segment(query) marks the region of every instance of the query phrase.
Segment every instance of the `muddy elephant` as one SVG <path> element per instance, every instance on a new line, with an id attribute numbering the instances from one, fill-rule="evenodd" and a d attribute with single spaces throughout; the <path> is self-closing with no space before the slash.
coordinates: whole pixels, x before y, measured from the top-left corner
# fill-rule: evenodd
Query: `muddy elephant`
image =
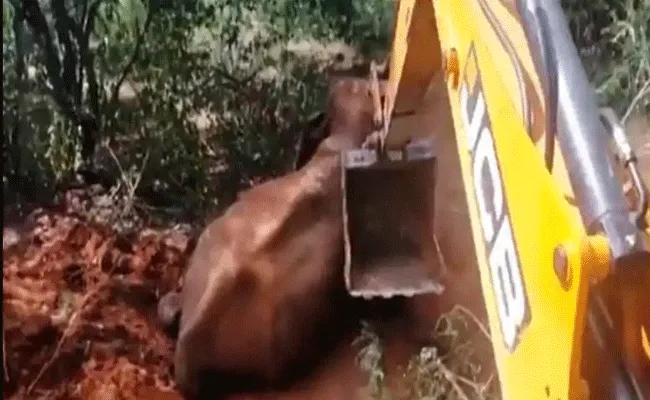
<path id="1" fill-rule="evenodd" d="M 298 170 L 248 190 L 221 216 L 207 226 L 199 238 L 184 277 L 183 289 L 178 298 L 181 311 L 174 367 L 177 384 L 186 398 L 197 398 L 200 393 L 210 392 L 211 398 L 222 393 L 245 388 L 280 388 L 309 367 L 337 336 L 337 330 L 350 304 L 343 282 L 343 239 L 341 206 L 340 151 L 358 148 L 373 130 L 373 109 L 368 85 L 358 81 L 340 83 L 330 90 L 325 118 L 321 120 L 327 136 Z"/>

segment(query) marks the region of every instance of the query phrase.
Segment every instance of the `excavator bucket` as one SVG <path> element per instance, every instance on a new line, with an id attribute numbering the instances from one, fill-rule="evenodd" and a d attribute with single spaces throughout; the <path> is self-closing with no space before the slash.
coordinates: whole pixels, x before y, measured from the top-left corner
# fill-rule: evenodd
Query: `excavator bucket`
<path id="1" fill-rule="evenodd" d="M 389 157 L 381 158 L 374 149 L 358 149 L 345 152 L 342 157 L 343 213 L 345 257 L 345 280 L 348 291 L 352 296 L 363 298 L 405 296 L 428 293 L 441 293 L 442 287 L 432 276 L 438 270 L 439 256 L 435 240 L 433 222 L 436 160 L 431 141 L 421 141 L 406 145 L 404 149 L 396 152 L 388 152 Z"/>

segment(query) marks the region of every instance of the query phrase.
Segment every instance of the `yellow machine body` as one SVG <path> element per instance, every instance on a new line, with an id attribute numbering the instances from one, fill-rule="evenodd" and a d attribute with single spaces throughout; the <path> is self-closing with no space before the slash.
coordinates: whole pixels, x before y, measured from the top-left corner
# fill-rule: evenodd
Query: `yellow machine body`
<path id="1" fill-rule="evenodd" d="M 591 287 L 609 278 L 612 269 L 609 242 L 604 235 L 588 235 L 576 203 L 565 161 L 556 142 L 552 173 L 546 168 L 543 155 L 546 139 L 544 121 L 546 110 L 541 81 L 514 0 L 397 0 L 394 31 L 383 112 L 389 131 L 386 141 L 398 145 L 412 135 L 433 136 L 440 142 L 455 142 L 455 156 L 460 172 L 472 242 L 468 244 L 480 273 L 480 289 L 489 325 L 502 396 L 506 399 L 571 399 L 602 398 L 593 388 L 599 378 L 584 364 L 589 351 L 585 336 Z M 641 312 L 640 301 L 650 302 L 650 269 L 636 277 L 637 286 L 616 285 L 616 299 L 627 299 L 630 312 L 623 308 L 623 321 L 616 332 L 622 337 L 624 360 L 639 374 L 649 373 L 650 353 L 648 312 Z M 414 111 L 414 122 L 420 115 L 429 114 L 429 124 L 390 121 L 395 112 Z M 444 162 L 438 164 L 438 182 L 447 179 Z M 490 174 L 492 185 L 501 187 L 485 187 L 485 174 Z M 438 152 L 451 151 L 439 145 Z M 445 117 L 451 122 L 445 127 Z"/>

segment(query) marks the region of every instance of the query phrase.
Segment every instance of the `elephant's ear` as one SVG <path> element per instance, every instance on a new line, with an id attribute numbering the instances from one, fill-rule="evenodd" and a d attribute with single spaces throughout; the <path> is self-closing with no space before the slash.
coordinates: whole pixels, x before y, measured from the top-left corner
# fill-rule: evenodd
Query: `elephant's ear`
<path id="1" fill-rule="evenodd" d="M 296 157 L 294 161 L 294 170 L 298 170 L 300 169 L 311 160 L 318 147 L 327 137 L 329 133 L 329 127 L 328 120 L 325 112 L 320 112 L 309 119 L 304 128 L 301 130 L 296 151 Z"/>

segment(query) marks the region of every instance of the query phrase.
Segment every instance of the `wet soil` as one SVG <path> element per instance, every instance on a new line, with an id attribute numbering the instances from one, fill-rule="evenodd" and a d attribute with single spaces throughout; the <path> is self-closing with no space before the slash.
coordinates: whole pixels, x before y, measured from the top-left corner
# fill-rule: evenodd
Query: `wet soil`
<path id="1" fill-rule="evenodd" d="M 131 235 L 118 235 L 111 229 L 90 223 L 78 216 L 58 211 L 34 210 L 23 224 L 3 228 L 3 397 L 15 399 L 31 398 L 52 399 L 180 399 L 173 389 L 171 357 L 173 350 L 173 339 L 165 333 L 156 319 L 156 302 L 161 295 L 179 287 L 181 275 L 192 244 L 188 235 L 172 230 L 147 230 Z"/>

